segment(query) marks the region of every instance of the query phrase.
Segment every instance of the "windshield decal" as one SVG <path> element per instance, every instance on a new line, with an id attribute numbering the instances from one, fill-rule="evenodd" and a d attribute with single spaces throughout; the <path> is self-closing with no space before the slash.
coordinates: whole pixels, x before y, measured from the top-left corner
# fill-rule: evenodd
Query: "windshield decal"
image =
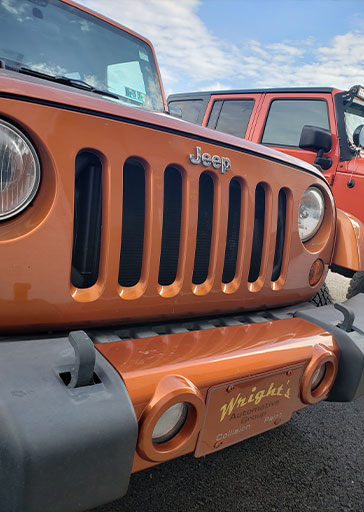
<path id="1" fill-rule="evenodd" d="M 139 50 L 139 55 L 140 59 L 145 60 L 143 61 L 149 62 L 149 58 L 146 52 L 142 50 Z"/>
<path id="2" fill-rule="evenodd" d="M 138 101 L 142 103 L 145 103 L 146 101 L 146 95 L 141 92 L 130 88 L 125 86 L 125 93 L 126 97 L 128 97 L 136 101 Z"/>

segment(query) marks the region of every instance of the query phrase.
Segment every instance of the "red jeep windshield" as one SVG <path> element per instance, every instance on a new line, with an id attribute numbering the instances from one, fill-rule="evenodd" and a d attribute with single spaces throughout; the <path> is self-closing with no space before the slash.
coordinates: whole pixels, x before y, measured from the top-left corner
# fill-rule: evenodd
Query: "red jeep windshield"
<path id="1" fill-rule="evenodd" d="M 163 101 L 160 85 L 152 51 L 146 43 L 136 37 L 76 8 L 57 0 L 0 0 L 0 17 L 1 21 L 0 40 L 0 59 L 10 66 L 15 64 L 55 76 L 61 75 L 74 80 L 82 80 L 91 86 L 117 95 L 116 101 L 148 110 L 163 111 Z"/>

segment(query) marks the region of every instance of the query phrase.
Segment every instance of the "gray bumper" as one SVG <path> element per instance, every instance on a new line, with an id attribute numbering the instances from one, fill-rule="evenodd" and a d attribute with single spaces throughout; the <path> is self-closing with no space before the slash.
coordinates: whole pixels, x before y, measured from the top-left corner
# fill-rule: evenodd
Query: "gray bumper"
<path id="1" fill-rule="evenodd" d="M 341 402 L 351 401 L 364 395 L 364 294 L 359 294 L 343 303 L 318 307 L 314 307 L 309 303 L 302 304 L 269 311 L 268 316 L 273 320 L 295 317 L 304 319 L 324 329 L 333 335 L 341 351 L 337 377 L 327 400 Z"/>
<path id="2" fill-rule="evenodd" d="M 313 308 L 297 311 L 294 316 L 300 317 L 309 321 L 321 327 L 333 335 L 341 350 L 338 373 L 336 380 L 327 400 L 341 402 L 350 401 L 364 395 L 364 294 L 359 294 L 341 304 L 330 305 L 318 308 Z"/>
<path id="3" fill-rule="evenodd" d="M 21 340 L 0 339 L 0 512 L 81 512 L 122 497 L 127 491 L 136 446 L 138 427 L 133 407 L 121 377 L 93 346 L 89 337 L 82 331 L 75 337 L 80 340 L 79 351 L 72 347 L 68 338 Z M 182 332 L 189 330 L 211 329 L 217 326 L 264 322 L 294 317 L 300 317 L 323 328 L 334 336 L 341 350 L 338 374 L 328 400 L 349 401 L 364 394 L 364 293 L 345 302 L 339 311 L 336 304 L 318 308 L 307 303 L 280 309 L 172 324 L 164 327 L 166 332 Z M 162 328 L 142 326 L 131 330 L 124 329 L 92 334 L 94 341 L 100 343 L 118 339 L 158 336 Z"/>
<path id="4" fill-rule="evenodd" d="M 94 374 L 85 384 L 82 373 L 78 377 L 82 387 L 68 387 L 67 383 L 75 372 L 75 352 L 67 338 L 0 342 L 0 511 L 5 512 L 60 512 L 83 511 L 116 499 L 124 495 L 128 486 L 137 438 L 137 423 L 133 407 L 121 378 L 108 362 L 94 348 L 88 355 L 95 359 Z M 86 354 L 81 351 L 78 357 L 85 359 Z"/>

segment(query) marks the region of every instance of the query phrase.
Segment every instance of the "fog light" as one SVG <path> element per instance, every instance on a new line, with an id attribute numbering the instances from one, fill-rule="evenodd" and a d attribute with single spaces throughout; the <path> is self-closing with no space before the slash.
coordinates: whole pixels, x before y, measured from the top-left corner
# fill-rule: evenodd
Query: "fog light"
<path id="1" fill-rule="evenodd" d="M 318 402 L 327 398 L 336 378 L 338 365 L 336 354 L 326 347 L 320 344 L 316 344 L 313 349 L 312 357 L 303 374 L 301 382 L 301 399 L 306 404 L 313 404 Z"/>
<path id="2" fill-rule="evenodd" d="M 325 375 L 326 371 L 326 363 L 325 363 L 318 368 L 313 375 L 311 385 L 311 391 L 315 390 L 320 384 L 322 381 Z"/>
<path id="3" fill-rule="evenodd" d="M 153 431 L 152 438 L 153 443 L 159 444 L 165 442 L 169 440 L 173 437 L 180 431 L 184 424 L 187 417 L 188 409 L 187 403 L 183 402 L 178 402 L 169 408 L 161 415 L 156 424 Z"/>
<path id="4" fill-rule="evenodd" d="M 309 282 L 310 286 L 315 286 L 320 280 L 324 272 L 324 264 L 322 260 L 320 259 L 316 259 L 318 260 L 315 260 L 310 269 L 309 274 Z"/>

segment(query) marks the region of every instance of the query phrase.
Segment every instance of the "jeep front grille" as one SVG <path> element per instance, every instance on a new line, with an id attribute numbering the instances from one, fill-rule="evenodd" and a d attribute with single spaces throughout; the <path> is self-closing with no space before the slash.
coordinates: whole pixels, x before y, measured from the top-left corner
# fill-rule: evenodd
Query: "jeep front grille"
<path id="1" fill-rule="evenodd" d="M 124 165 L 123 174 L 122 209 L 122 234 L 120 256 L 119 275 L 118 282 L 123 287 L 130 287 L 135 285 L 139 282 L 141 274 L 143 255 L 145 220 L 145 172 L 144 168 L 140 163 L 132 161 L 127 161 Z"/>
<path id="2" fill-rule="evenodd" d="M 285 189 L 281 189 L 278 196 L 278 205 L 277 228 L 273 268 L 271 280 L 274 282 L 278 280 L 281 274 L 283 258 L 284 250 L 284 245 L 286 233 L 287 200 L 287 192 Z"/>
<path id="3" fill-rule="evenodd" d="M 86 288 L 90 287 L 96 283 L 98 276 L 100 253 L 101 223 L 102 203 L 102 167 L 100 159 L 92 153 L 84 151 L 78 154 L 75 165 L 74 222 L 74 229 L 72 258 L 71 281 L 74 286 L 80 288 Z"/>
<path id="4" fill-rule="evenodd" d="M 206 281 L 208 274 L 210 258 L 212 232 L 213 226 L 214 194 L 214 183 L 212 178 L 207 172 L 203 172 L 200 176 L 199 181 L 198 210 L 198 214 L 197 231 L 195 251 L 194 268 L 192 280 L 193 284 L 201 284 Z"/>
<path id="5" fill-rule="evenodd" d="M 266 210 L 266 191 L 263 184 L 259 183 L 255 190 L 255 209 L 253 233 L 253 243 L 252 247 L 248 280 L 250 283 L 256 281 L 258 278 L 260 273 L 262 260 L 262 256 L 266 251 L 262 250 L 267 248 L 263 246 L 266 240 L 264 236 L 264 229 L 266 225 L 266 220 L 270 220 L 268 214 L 266 219 L 266 213 L 269 214 L 270 212 Z"/>
<path id="6" fill-rule="evenodd" d="M 181 224 L 182 202 L 182 177 L 178 169 L 169 166 L 164 173 L 163 221 L 161 249 L 158 282 L 161 286 L 166 286 L 170 285 L 175 281 L 177 273 L 180 244 Z"/>
<path id="7" fill-rule="evenodd" d="M 237 177 L 230 180 L 229 189 L 229 202 L 228 221 L 226 242 L 224 264 L 222 280 L 223 283 L 228 283 L 233 280 L 236 272 L 236 265 L 237 261 L 239 244 L 241 219 L 241 203 L 242 197 L 241 182 Z"/>
<path id="8" fill-rule="evenodd" d="M 185 172 L 173 166 L 168 166 L 164 172 L 160 190 L 154 190 L 163 204 L 163 218 L 160 232 L 153 235 L 160 237 L 158 281 L 155 285 L 155 291 L 165 289 L 175 283 L 184 261 L 193 254 L 192 274 L 189 284 L 197 295 L 208 293 L 212 287 L 211 276 L 220 282 L 223 291 L 230 293 L 237 290 L 236 282 L 233 289 L 229 288 L 247 261 L 250 262 L 246 279 L 238 281 L 239 286 L 247 287 L 252 291 L 259 291 L 267 279 L 276 283 L 280 278 L 289 235 L 287 231 L 287 205 L 288 191 L 282 188 L 276 197 L 267 183 L 258 183 L 253 191 L 249 190 L 246 182 L 238 177 L 232 177 L 227 185 L 223 187 L 216 176 L 204 171 L 194 180 L 199 190 L 189 194 L 186 184 L 187 176 Z M 74 236 L 71 283 L 78 288 L 89 288 L 97 282 L 100 254 L 101 210 L 101 161 L 94 155 L 83 151 L 76 160 Z M 122 226 L 118 284 L 124 289 L 130 289 L 139 283 L 146 264 L 145 244 L 151 211 L 148 205 L 152 184 L 151 171 L 136 159 L 128 159 L 123 166 L 123 185 L 121 193 L 120 214 L 122 218 Z M 190 235 L 187 223 L 187 213 L 194 209 L 196 213 L 193 239 Z M 267 275 L 267 262 L 274 242 L 274 260 L 271 276 Z M 273 202 L 277 202 L 277 218 L 272 219 Z M 249 196 L 255 198 L 249 209 L 247 204 Z M 183 275 L 179 278 L 185 283 L 189 275 Z M 250 244 L 245 243 L 251 233 Z M 220 268 L 220 275 L 213 266 Z M 223 245 L 224 251 L 217 250 Z M 180 242 L 184 235 L 185 243 Z"/>

